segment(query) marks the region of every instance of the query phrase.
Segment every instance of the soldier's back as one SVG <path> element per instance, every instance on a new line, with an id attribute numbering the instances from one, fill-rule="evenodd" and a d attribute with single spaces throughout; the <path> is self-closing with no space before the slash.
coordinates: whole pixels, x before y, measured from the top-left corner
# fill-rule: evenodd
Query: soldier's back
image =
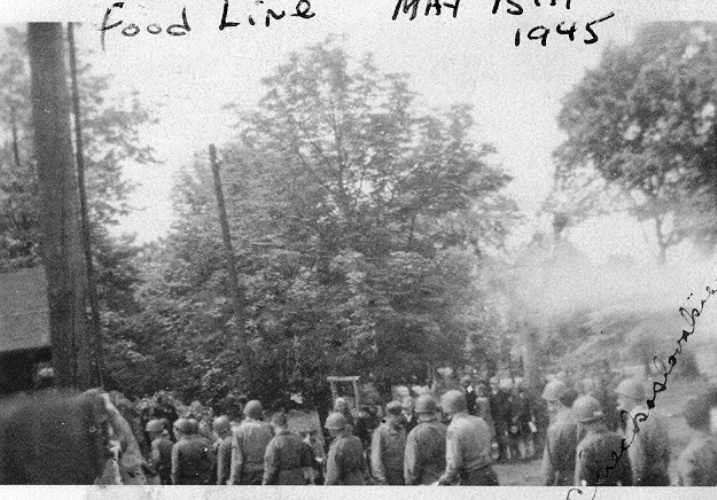
<path id="1" fill-rule="evenodd" d="M 446 454 L 446 443 L 447 427 L 442 423 L 435 421 L 421 423 L 408 434 L 406 446 L 405 473 L 406 484 L 431 484 L 437 481 L 445 470 Z"/>
<path id="2" fill-rule="evenodd" d="M 588 486 L 615 486 L 619 484 L 626 486 L 632 486 L 632 474 L 629 456 L 627 452 L 621 451 L 623 439 L 620 435 L 604 428 L 596 431 L 590 431 L 578 445 L 574 484 L 578 485 L 584 480 Z"/>
<path id="3" fill-rule="evenodd" d="M 543 477 L 545 485 L 566 486 L 572 484 L 574 479 L 576 456 L 576 451 L 578 444 L 578 434 L 577 423 L 567 412 L 559 415 L 556 419 L 548 428 L 546 436 L 546 443 L 543 461 Z"/>
<path id="4" fill-rule="evenodd" d="M 162 436 L 152 441 L 151 445 L 153 453 L 156 451 L 157 458 L 156 462 L 153 461 L 151 465 L 155 468 L 160 477 L 162 484 L 171 485 L 171 472 L 172 450 L 173 444 L 168 437 Z"/>
<path id="5" fill-rule="evenodd" d="M 212 444 L 204 437 L 181 438 L 174 446 L 177 450 L 179 465 L 178 484 L 189 485 L 206 485 L 212 483 L 212 468 L 213 464 L 212 449 Z"/>
<path id="6" fill-rule="evenodd" d="M 287 485 L 293 485 L 304 484 L 303 468 L 311 467 L 311 448 L 299 438 L 286 431 L 276 434 L 267 447 L 265 458 L 264 484 Z"/>
<path id="7" fill-rule="evenodd" d="M 717 437 L 701 435 L 692 439 L 686 448 L 679 457 L 677 465 L 678 475 L 678 484 L 682 486 L 717 486 Z"/>
<path id="8" fill-rule="evenodd" d="M 348 434 L 346 435 L 337 437 L 332 443 L 329 450 L 329 454 L 327 462 L 328 467 L 327 471 L 326 484 L 331 485 L 365 485 L 364 472 L 366 467 L 362 444 L 358 437 Z"/>
<path id="9" fill-rule="evenodd" d="M 236 430 L 236 437 L 242 453 L 243 461 L 246 464 L 261 464 L 263 469 L 264 456 L 266 449 L 273 436 L 273 431 L 270 425 L 265 422 L 254 420 L 250 420 L 241 423 Z"/>

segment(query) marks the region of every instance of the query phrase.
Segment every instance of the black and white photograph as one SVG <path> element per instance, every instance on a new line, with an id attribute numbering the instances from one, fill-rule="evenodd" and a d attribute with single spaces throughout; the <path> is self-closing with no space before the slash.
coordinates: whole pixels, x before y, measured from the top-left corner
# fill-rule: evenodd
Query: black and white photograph
<path id="1" fill-rule="evenodd" d="M 121 498 L 141 490 L 165 498 L 224 496 L 432 498 L 491 496 L 571 500 L 643 495 L 692 498 L 717 485 L 717 151 L 717 3 L 705 0 L 126 0 L 21 1 L 0 6 L 0 494 L 33 492 L 23 486 L 82 486 L 77 498 Z"/>

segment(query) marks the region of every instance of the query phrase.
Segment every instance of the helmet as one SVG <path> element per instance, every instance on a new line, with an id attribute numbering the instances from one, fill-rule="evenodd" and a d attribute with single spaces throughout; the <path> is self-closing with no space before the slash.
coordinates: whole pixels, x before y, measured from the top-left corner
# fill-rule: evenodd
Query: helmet
<path id="1" fill-rule="evenodd" d="M 585 423 L 594 421 L 603 417 L 604 415 L 602 411 L 601 406 L 598 400 L 591 396 L 587 395 L 579 398 L 573 403 L 572 410 L 574 416 L 578 422 Z"/>
<path id="2" fill-rule="evenodd" d="M 643 383 L 638 380 L 633 378 L 634 379 L 626 379 L 619 383 L 615 391 L 617 394 L 622 395 L 628 398 L 639 401 L 646 399 L 645 391 Z"/>
<path id="3" fill-rule="evenodd" d="M 162 420 L 156 419 L 154 419 L 149 421 L 146 425 L 145 430 L 147 432 L 156 432 L 161 433 L 164 429 L 164 425 Z"/>
<path id="4" fill-rule="evenodd" d="M 437 410 L 437 404 L 435 400 L 431 395 L 426 394 L 419 396 L 416 402 L 415 409 L 415 413 L 419 414 L 424 413 L 435 413 Z"/>
<path id="5" fill-rule="evenodd" d="M 257 400 L 250 400 L 245 406 L 243 412 L 245 416 L 258 420 L 262 419 L 263 409 L 261 403 Z"/>
<path id="6" fill-rule="evenodd" d="M 324 428 L 331 430 L 341 430 L 345 428 L 348 424 L 345 416 L 340 413 L 332 413 L 327 417 L 326 422 Z"/>
<path id="7" fill-rule="evenodd" d="M 279 427 L 286 427 L 288 424 L 288 420 L 286 414 L 282 412 L 278 412 L 273 415 L 271 420 L 272 424 L 273 424 Z"/>
<path id="8" fill-rule="evenodd" d="M 174 422 L 174 429 L 180 432 L 188 434 L 191 433 L 192 425 L 189 419 L 181 418 Z"/>
<path id="9" fill-rule="evenodd" d="M 543 392 L 542 397 L 547 401 L 552 401 L 550 402 L 558 401 L 566 395 L 568 391 L 568 389 L 564 382 L 557 380 L 553 380 L 547 384 Z"/>
<path id="10" fill-rule="evenodd" d="M 188 430 L 187 432 L 191 434 L 197 433 L 199 430 L 199 424 L 197 420 L 193 418 L 189 418 L 188 421 Z"/>
<path id="11" fill-rule="evenodd" d="M 467 410 L 467 405 L 465 397 L 463 393 L 459 391 L 455 390 L 451 390 L 444 394 L 441 400 L 441 405 L 444 411 L 448 413 L 459 413 Z"/>
<path id="12" fill-rule="evenodd" d="M 232 428 L 228 417 L 223 415 L 214 419 L 212 427 L 213 432 L 220 433 L 228 431 Z"/>
<path id="13" fill-rule="evenodd" d="M 401 403 L 395 400 L 390 402 L 386 405 L 386 409 L 387 413 L 392 413 L 390 414 L 398 415 L 401 413 L 402 407 Z"/>

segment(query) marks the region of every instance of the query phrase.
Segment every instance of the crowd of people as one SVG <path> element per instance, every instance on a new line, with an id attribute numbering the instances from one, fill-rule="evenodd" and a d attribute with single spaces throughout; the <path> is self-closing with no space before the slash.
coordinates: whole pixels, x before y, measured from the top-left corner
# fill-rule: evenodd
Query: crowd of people
<path id="1" fill-rule="evenodd" d="M 497 377 L 475 385 L 469 375 L 460 380 L 461 390 L 452 389 L 436 399 L 429 389 L 380 406 L 366 405 L 355 415 L 340 397 L 323 424 L 331 443 L 327 450 L 316 430 L 290 433 L 286 413 L 276 411 L 265 423 L 263 406 L 256 400 L 245 403 L 241 422 L 231 421 L 225 414 L 215 417 L 210 429 L 193 418 L 178 418 L 169 426 L 173 411 L 161 404 L 145 427 L 150 443 L 145 469 L 159 484 L 280 485 L 318 484 L 335 485 L 499 485 L 493 465 L 505 461 L 538 459 L 542 453 L 541 483 L 550 486 L 592 485 L 717 485 L 717 441 L 710 432 L 710 413 L 717 405 L 714 395 L 691 399 L 684 411 L 685 420 L 698 434 L 677 460 L 678 478 L 670 479 L 670 440 L 663 420 L 647 409 L 644 383 L 631 377 L 612 386 L 585 379 L 578 390 L 558 377 L 547 383 L 540 398 L 533 398 L 519 383 L 506 390 Z"/>
<path id="2" fill-rule="evenodd" d="M 364 405 L 355 414 L 344 399 L 338 398 L 322 425 L 328 439 L 324 439 L 320 429 L 307 427 L 298 432 L 290 431 L 288 414 L 281 410 L 268 414 L 257 399 L 243 403 L 242 416 L 207 413 L 198 402 L 179 411 L 165 394 L 131 415 L 129 402 L 118 394 L 93 390 L 69 400 L 56 394 L 44 400 L 33 397 L 5 416 L 0 429 L 5 437 L 0 454 L 0 482 L 16 484 L 41 484 L 54 478 L 37 473 L 50 468 L 31 462 L 24 464 L 17 460 L 27 449 L 42 445 L 49 438 L 36 430 L 52 434 L 57 443 L 87 437 L 85 463 L 95 463 L 99 436 L 107 432 L 109 455 L 94 484 L 219 485 L 500 485 L 494 464 L 507 461 L 541 459 L 541 484 L 548 486 L 666 486 L 670 485 L 717 486 L 717 394 L 714 390 L 689 400 L 682 414 L 694 437 L 678 458 L 671 456 L 670 438 L 664 420 L 646 407 L 647 396 L 644 382 L 636 377 L 602 382 L 585 378 L 576 388 L 561 374 L 547 383 L 539 397 L 533 397 L 520 383 L 506 384 L 497 378 L 475 383 L 469 375 L 460 379 L 460 389 L 449 389 L 439 395 L 428 387 L 382 405 Z M 92 414 L 93 428 L 106 431 L 90 433 L 64 425 L 52 430 L 54 414 Z M 78 481 L 86 481 L 87 465 L 73 468 L 70 462 L 60 481 L 75 473 Z M 674 459 L 677 475 L 670 478 L 670 464 Z M 59 456 L 47 455 L 42 460 L 57 462 Z M 47 422 L 38 428 L 38 418 Z"/>

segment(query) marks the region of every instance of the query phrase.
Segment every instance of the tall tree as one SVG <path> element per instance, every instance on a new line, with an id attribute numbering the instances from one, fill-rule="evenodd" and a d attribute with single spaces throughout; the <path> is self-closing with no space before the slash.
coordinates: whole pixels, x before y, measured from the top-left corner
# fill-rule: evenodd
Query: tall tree
<path id="1" fill-rule="evenodd" d="M 60 386 L 87 388 L 93 385 L 92 368 L 92 340 L 88 335 L 86 326 L 85 295 L 86 278 L 79 227 L 77 184 L 71 137 L 70 111 L 62 24 L 56 23 L 31 23 L 28 30 L 28 41 L 32 79 L 32 113 L 41 205 L 40 216 L 42 223 L 42 245 L 47 276 L 50 316 L 50 331 L 57 382 Z"/>
<path id="2" fill-rule="evenodd" d="M 717 241 L 717 177 L 714 166 L 717 159 L 717 75 L 714 70 L 717 60 L 717 26 L 709 23 L 655 23 L 644 26 L 630 45 L 607 47 L 596 70 L 589 71 L 580 83 L 564 100 L 558 123 L 569 138 L 556 152 L 557 163 L 556 180 L 559 185 L 578 187 L 580 178 L 590 179 L 589 171 L 594 171 L 609 185 L 615 186 L 631 200 L 627 206 L 638 219 L 653 222 L 662 261 L 668 248 L 688 238 L 711 248 Z"/>
<path id="3" fill-rule="evenodd" d="M 492 351 L 491 341 L 501 330 L 491 315 L 483 314 L 485 291 L 478 279 L 484 252 L 500 245 L 514 206 L 501 192 L 510 177 L 487 162 L 492 148 L 471 140 L 472 112 L 464 106 L 420 114 L 406 75 L 383 74 L 367 57 L 356 61 L 332 39 L 291 56 L 264 83 L 267 92 L 257 111 L 239 122 L 239 139 L 221 152 L 228 218 L 236 251 L 237 268 L 246 294 L 246 337 L 253 361 L 250 371 L 240 364 L 231 338 L 231 293 L 224 265 L 208 158 L 202 154 L 176 187 L 175 197 L 178 220 L 164 246 L 153 253 L 155 285 L 143 289 L 143 302 L 153 310 L 147 322 L 175 335 L 174 353 L 181 349 L 187 369 L 174 371 L 192 395 L 238 388 L 274 401 L 284 401 L 291 392 L 301 392 L 306 400 L 319 402 L 326 391 L 325 376 L 357 374 L 380 383 L 430 379 L 432 367 L 463 364 L 467 336 L 474 336 L 476 351 Z"/>

